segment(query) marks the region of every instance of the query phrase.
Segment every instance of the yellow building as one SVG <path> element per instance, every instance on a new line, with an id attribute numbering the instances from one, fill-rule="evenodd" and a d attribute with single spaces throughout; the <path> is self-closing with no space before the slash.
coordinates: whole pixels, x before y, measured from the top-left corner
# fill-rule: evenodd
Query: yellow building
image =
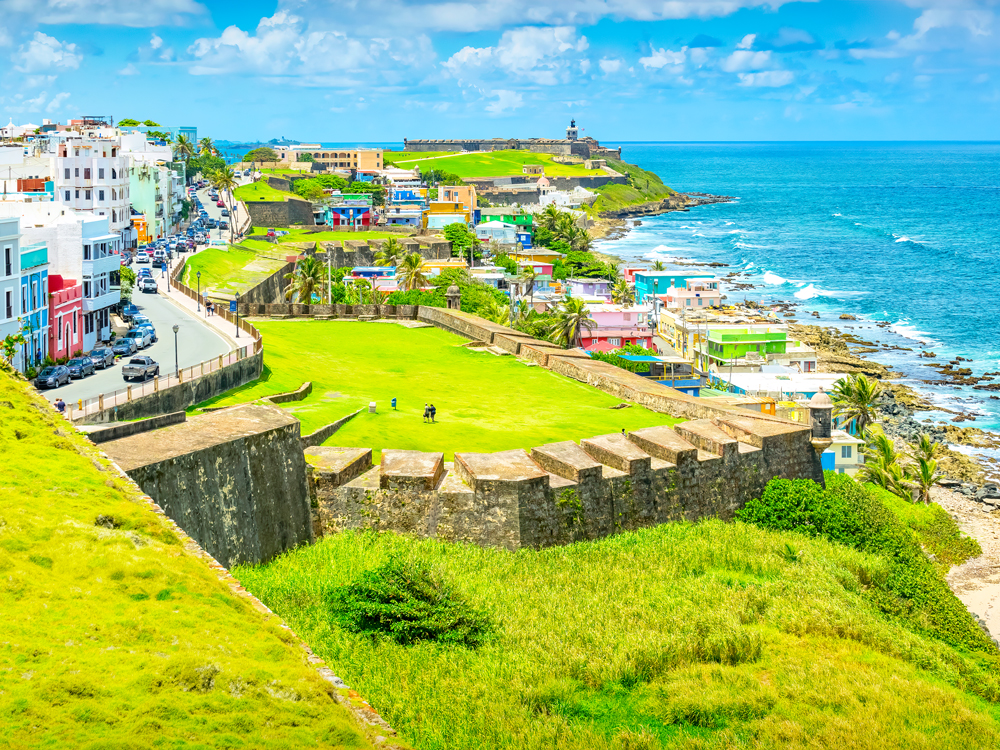
<path id="1" fill-rule="evenodd" d="M 425 259 L 423 265 L 423 271 L 425 275 L 433 276 L 438 275 L 443 271 L 450 269 L 464 269 L 468 268 L 468 264 L 461 258 L 449 258 L 447 259 Z"/>
<path id="2" fill-rule="evenodd" d="M 438 201 L 443 202 L 461 203 L 469 212 L 475 212 L 478 208 L 478 201 L 475 187 L 471 185 L 463 186 L 439 186 L 438 191 Z"/>
<path id="3" fill-rule="evenodd" d="M 564 257 L 562 254 L 543 247 L 538 248 L 515 250 L 509 253 L 509 257 L 518 262 L 536 262 L 551 263 Z"/>
<path id="4" fill-rule="evenodd" d="M 292 148 L 282 149 L 278 152 L 281 157 L 282 162 L 292 162 L 299 161 L 299 155 L 307 153 L 311 155 L 314 162 L 322 165 L 326 169 L 382 170 L 383 166 L 383 149 L 324 149 L 318 144 L 302 144 Z"/>
<path id="5" fill-rule="evenodd" d="M 431 201 L 423 213 L 422 226 L 423 230 L 440 229 L 451 224 L 458 223 L 471 224 L 473 216 L 472 211 L 466 207 L 463 203 L 454 201 Z"/>

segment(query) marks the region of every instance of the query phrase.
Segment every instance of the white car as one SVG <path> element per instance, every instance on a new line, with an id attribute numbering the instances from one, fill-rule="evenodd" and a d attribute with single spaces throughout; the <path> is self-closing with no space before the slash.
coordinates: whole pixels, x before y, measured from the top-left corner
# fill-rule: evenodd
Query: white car
<path id="1" fill-rule="evenodd" d="M 157 248 L 154 252 L 153 258 L 157 261 L 166 261 L 168 256 L 167 251 L 161 248 Z"/>
<path id="2" fill-rule="evenodd" d="M 143 277 L 138 281 L 139 290 L 142 292 L 157 292 L 157 283 L 151 277 Z"/>
<path id="3" fill-rule="evenodd" d="M 135 263 L 149 263 L 151 259 L 150 254 L 144 251 L 141 251 L 136 254 L 135 259 Z"/>

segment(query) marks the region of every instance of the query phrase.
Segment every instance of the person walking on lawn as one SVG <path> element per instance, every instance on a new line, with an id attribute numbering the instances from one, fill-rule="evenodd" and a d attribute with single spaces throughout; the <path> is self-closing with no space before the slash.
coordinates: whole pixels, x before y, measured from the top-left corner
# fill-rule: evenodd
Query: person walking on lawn
<path id="1" fill-rule="evenodd" d="M 425 405 L 423 416 L 423 420 L 425 423 L 428 422 L 430 414 L 430 410 L 428 405 L 426 402 Z"/>
<path id="2" fill-rule="evenodd" d="M 430 418 L 432 423 L 436 421 L 436 407 L 431 403 L 429 409 Z"/>

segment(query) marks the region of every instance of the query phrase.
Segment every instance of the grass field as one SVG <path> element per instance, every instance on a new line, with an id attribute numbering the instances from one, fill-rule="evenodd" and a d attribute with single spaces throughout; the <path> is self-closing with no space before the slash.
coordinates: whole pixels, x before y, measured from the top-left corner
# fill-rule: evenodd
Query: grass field
<path id="1" fill-rule="evenodd" d="M 527 367 L 513 357 L 499 357 L 460 346 L 467 340 L 435 328 L 408 329 L 397 324 L 330 321 L 263 321 L 255 324 L 264 336 L 266 378 L 204 405 L 224 406 L 296 389 L 308 380 L 314 384 L 311 396 L 287 408 L 302 421 L 304 434 L 358 409 L 365 410 L 337 432 L 326 444 L 374 448 L 376 462 L 383 448 L 442 451 L 450 461 L 455 451 L 492 452 L 599 435 L 678 421 L 637 406 L 619 410 L 611 409 L 621 401 L 588 386 L 537 367 Z M 437 406 L 437 424 L 423 424 L 422 417 L 425 402 Z M 378 403 L 378 414 L 369 414 L 366 407 L 371 400 Z M 390 400 L 397 397 L 397 411 L 391 409 Z"/>
<path id="2" fill-rule="evenodd" d="M 198 288 L 197 272 L 201 272 L 200 287 L 203 293 L 214 291 L 226 294 L 232 294 L 237 291 L 241 293 L 254 286 L 286 264 L 281 251 L 268 243 L 253 243 L 260 244 L 259 253 L 232 247 L 209 247 L 187 259 L 182 279 L 183 283 L 194 289 Z"/>
<path id="3" fill-rule="evenodd" d="M 634 165 L 610 159 L 609 165 L 618 172 L 631 175 L 632 183 L 627 185 L 611 184 L 595 189 L 599 196 L 590 209 L 595 212 L 620 209 L 626 206 L 661 200 L 671 195 L 675 192 L 663 183 L 659 176 Z"/>
<path id="4" fill-rule="evenodd" d="M 438 151 L 418 152 L 396 151 L 383 151 L 383 162 L 391 161 L 398 164 L 401 162 L 411 162 L 418 159 L 422 159 L 426 158 L 431 159 L 443 156 L 448 156 L 460 153 L 455 151 Z"/>
<path id="5" fill-rule="evenodd" d="M 234 193 L 236 199 L 243 202 L 264 200 L 269 201 L 283 201 L 289 199 L 299 199 L 294 193 L 285 191 L 278 190 L 272 187 L 264 180 L 257 181 L 237 187 Z"/>
<path id="6" fill-rule="evenodd" d="M 437 168 L 457 175 L 462 178 L 522 175 L 523 164 L 544 164 L 546 176 L 581 176 L 606 174 L 601 170 L 586 170 L 583 165 L 566 165 L 553 162 L 553 155 L 519 150 L 499 151 L 463 154 L 456 156 L 445 156 L 427 159 L 428 156 L 434 156 L 433 152 L 425 154 L 421 152 L 401 152 L 385 153 L 384 158 L 391 161 L 404 168 L 415 166 L 425 169 Z"/>
<path id="7" fill-rule="evenodd" d="M 319 241 L 323 242 L 351 240 L 386 239 L 393 236 L 399 239 L 408 236 L 395 232 L 380 231 L 376 230 L 351 232 L 343 231 L 310 232 L 302 230 L 290 229 L 288 234 L 278 238 L 282 242 L 302 242 Z M 264 227 L 254 227 L 251 238 L 255 235 L 266 235 L 268 229 Z"/>
<path id="8" fill-rule="evenodd" d="M 116 472 L 99 470 L 108 461 L 25 384 L 0 373 L 0 448 L 4 456 L 0 472 L 0 747 L 18 750 L 33 748 L 230 748 L 371 747 L 351 718 L 330 697 L 331 686 L 305 663 L 303 653 L 275 618 L 266 618 L 233 593 L 208 565 L 185 550 L 176 535 L 145 505 L 137 489 L 123 481 Z M 109 516 L 116 528 L 95 525 L 98 516 Z"/>
<path id="9" fill-rule="evenodd" d="M 239 580 L 282 616 L 413 744 L 423 750 L 506 749 L 631 750 L 734 748 L 983 750 L 1000 746 L 999 707 L 976 696 L 988 682 L 996 690 L 995 664 L 911 632 L 880 614 L 868 598 L 866 582 L 882 574 L 882 560 L 830 542 L 711 520 L 696 524 L 678 523 L 542 551 L 511 552 L 376 533 L 340 533 L 260 567 L 237 569 Z M 495 637 L 476 650 L 425 642 L 410 647 L 351 633 L 331 623 L 327 593 L 392 559 L 422 561 L 494 622 Z"/>

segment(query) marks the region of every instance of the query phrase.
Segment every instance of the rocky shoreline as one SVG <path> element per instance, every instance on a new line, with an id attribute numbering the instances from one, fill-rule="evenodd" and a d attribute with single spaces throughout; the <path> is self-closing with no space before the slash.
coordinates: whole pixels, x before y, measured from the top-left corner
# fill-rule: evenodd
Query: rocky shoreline
<path id="1" fill-rule="evenodd" d="M 614 210 L 600 212 L 599 217 L 603 219 L 627 219 L 639 217 L 656 215 L 676 211 L 687 211 L 693 207 L 718 203 L 730 202 L 737 199 L 732 196 L 722 196 L 693 192 L 691 193 L 676 193 L 662 200 L 643 203 Z"/>

